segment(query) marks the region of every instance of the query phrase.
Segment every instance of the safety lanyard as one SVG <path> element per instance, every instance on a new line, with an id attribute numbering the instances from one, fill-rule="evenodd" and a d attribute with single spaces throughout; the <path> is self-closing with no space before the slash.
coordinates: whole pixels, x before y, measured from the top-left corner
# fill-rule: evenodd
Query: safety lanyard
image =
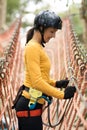
<path id="1" fill-rule="evenodd" d="M 48 107 L 46 107 L 48 110 L 47 114 L 48 112 L 48 123 L 43 122 L 44 125 L 49 127 L 53 128 L 57 126 L 61 123 L 62 123 L 63 120 L 67 111 L 69 105 L 70 106 L 72 102 L 72 99 L 69 99 L 66 105 L 64 112 L 59 120 L 56 120 L 58 121 L 54 124 L 51 123 L 50 116 L 51 118 L 50 113 L 50 104 L 48 104 Z M 56 113 L 58 118 L 58 112 L 59 104 L 59 100 L 57 98 L 57 108 Z M 44 108 L 44 110 L 45 110 L 45 109 Z"/>

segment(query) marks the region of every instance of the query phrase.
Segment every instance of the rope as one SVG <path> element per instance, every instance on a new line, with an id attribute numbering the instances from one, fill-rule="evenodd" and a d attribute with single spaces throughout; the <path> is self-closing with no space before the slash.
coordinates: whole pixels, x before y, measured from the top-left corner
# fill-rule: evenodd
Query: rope
<path id="1" fill-rule="evenodd" d="M 43 121 L 43 123 L 44 125 L 49 127 L 54 128 L 60 124 L 60 122 L 61 124 L 63 120 L 67 111 L 69 106 L 71 106 L 72 100 L 73 99 L 69 99 L 67 103 L 64 111 L 60 119 L 59 120 L 58 117 L 59 113 L 58 115 L 59 107 L 59 100 L 57 98 L 57 109 L 56 110 L 57 120 L 58 118 L 57 122 L 54 124 L 51 123 L 50 116 L 51 118 L 50 111 L 50 107 L 52 106 L 48 105 L 48 110 L 47 108 L 48 112 L 47 110 L 48 116 L 48 123 L 47 123 Z M 45 110 L 47 107 L 44 109 Z"/>

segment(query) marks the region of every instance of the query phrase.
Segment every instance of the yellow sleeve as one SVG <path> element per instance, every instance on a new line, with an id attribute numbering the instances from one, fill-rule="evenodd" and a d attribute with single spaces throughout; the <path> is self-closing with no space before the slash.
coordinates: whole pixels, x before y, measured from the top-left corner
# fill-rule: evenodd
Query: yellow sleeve
<path id="1" fill-rule="evenodd" d="M 51 85 L 55 87 L 56 80 L 50 78 L 50 83 L 49 81 L 50 85 Z"/>
<path id="2" fill-rule="evenodd" d="M 25 52 L 25 56 L 26 64 L 30 79 L 32 84 L 32 88 L 34 88 L 38 90 L 43 92 L 45 94 L 49 96 L 52 96 L 56 98 L 63 99 L 64 97 L 64 92 L 59 90 L 56 88 L 50 85 L 44 80 L 42 78 L 40 68 L 40 55 L 41 57 L 40 52 L 41 52 L 40 48 L 33 46 L 28 47 L 30 46 L 26 47 Z"/>

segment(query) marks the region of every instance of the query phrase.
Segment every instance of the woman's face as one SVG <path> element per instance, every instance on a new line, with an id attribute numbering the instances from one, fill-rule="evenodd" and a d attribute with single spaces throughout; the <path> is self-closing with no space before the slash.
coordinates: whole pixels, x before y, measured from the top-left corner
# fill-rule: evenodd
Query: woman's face
<path id="1" fill-rule="evenodd" d="M 46 29 L 45 28 L 44 35 L 44 41 L 47 42 L 52 38 L 55 37 L 55 32 L 56 34 L 57 29 L 50 27 Z"/>

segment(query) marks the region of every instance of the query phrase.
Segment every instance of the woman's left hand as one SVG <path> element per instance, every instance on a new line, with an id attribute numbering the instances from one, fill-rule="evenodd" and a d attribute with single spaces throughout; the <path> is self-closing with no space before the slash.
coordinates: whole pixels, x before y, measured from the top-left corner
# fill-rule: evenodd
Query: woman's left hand
<path id="1" fill-rule="evenodd" d="M 59 80 L 61 81 L 56 81 L 56 85 L 54 85 L 58 88 L 66 88 L 69 82 L 69 80 Z"/>

